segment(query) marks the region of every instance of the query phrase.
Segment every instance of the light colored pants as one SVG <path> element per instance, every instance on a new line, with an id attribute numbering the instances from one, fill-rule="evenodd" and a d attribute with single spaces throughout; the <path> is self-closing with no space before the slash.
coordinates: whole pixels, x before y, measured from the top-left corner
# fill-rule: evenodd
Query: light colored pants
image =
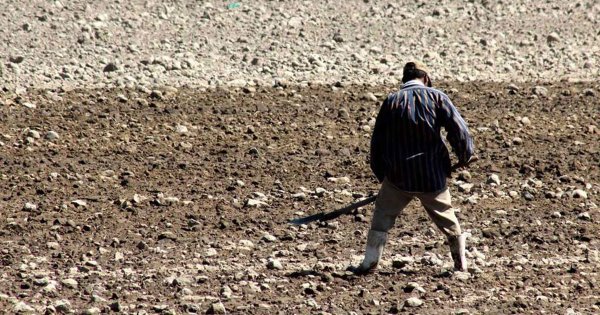
<path id="1" fill-rule="evenodd" d="M 415 198 L 419 199 L 429 216 L 437 227 L 448 237 L 453 236 L 459 236 L 461 233 L 461 228 L 453 209 L 451 207 L 451 196 L 447 188 L 439 192 L 429 193 L 415 193 L 402 191 L 385 178 L 378 195 L 375 205 L 375 210 L 372 221 L 371 229 L 376 231 L 387 232 L 393 227 L 396 219 L 403 209 Z"/>

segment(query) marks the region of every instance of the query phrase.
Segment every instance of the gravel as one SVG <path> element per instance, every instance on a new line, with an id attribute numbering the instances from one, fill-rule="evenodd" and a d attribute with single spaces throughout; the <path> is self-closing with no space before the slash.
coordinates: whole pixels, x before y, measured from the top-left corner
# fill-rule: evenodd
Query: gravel
<path id="1" fill-rule="evenodd" d="M 167 3 L 152 1 L 105 2 L 99 1 L 9 1 L 3 3 L 4 16 L 0 33 L 0 49 L 2 57 L 2 85 L 10 90 L 46 88 L 60 88 L 186 86 L 201 87 L 319 83 L 395 83 L 400 79 L 402 63 L 415 58 L 423 60 L 431 67 L 434 80 L 472 81 L 593 80 L 598 77 L 599 52 L 597 26 L 600 7 L 599 3 L 545 2 L 522 0 L 499 4 L 489 1 L 471 1 L 411 2 L 401 5 L 394 1 L 362 1 L 290 2 L 264 1 L 227 3 L 185 0 Z M 536 88 L 535 94 L 546 96 L 547 90 Z M 366 99 L 375 100 L 372 94 Z M 414 46 L 424 47 L 415 51 Z"/>

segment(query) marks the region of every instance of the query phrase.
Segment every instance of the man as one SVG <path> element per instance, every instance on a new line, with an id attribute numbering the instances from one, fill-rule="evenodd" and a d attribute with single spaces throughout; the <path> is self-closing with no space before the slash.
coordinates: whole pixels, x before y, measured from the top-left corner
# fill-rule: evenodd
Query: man
<path id="1" fill-rule="evenodd" d="M 371 140 L 371 169 L 382 184 L 375 205 L 375 209 L 370 230 L 368 234 L 365 256 L 360 266 L 354 269 L 358 273 L 366 273 L 377 267 L 388 237 L 388 232 L 393 226 L 397 217 L 413 198 L 419 199 L 432 220 L 448 239 L 455 270 L 467 271 L 465 252 L 466 235 L 462 233 L 460 225 L 451 206 L 451 198 L 445 179 L 451 174 L 451 164 L 449 154 L 440 134 L 442 126 L 447 132 L 447 138 L 458 158 L 460 165 L 467 165 L 473 153 L 473 142 L 463 119 L 446 94 L 433 88 L 428 69 L 421 62 L 408 62 L 403 69 L 402 88 L 397 92 L 389 95 L 380 108 Z"/>

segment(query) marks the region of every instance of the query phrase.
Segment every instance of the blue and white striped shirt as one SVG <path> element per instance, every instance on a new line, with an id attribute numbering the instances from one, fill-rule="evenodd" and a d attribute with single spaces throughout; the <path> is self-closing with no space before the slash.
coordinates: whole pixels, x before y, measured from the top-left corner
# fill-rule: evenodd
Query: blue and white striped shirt
<path id="1" fill-rule="evenodd" d="M 473 153 L 473 142 L 465 122 L 447 95 L 436 89 L 427 87 L 419 80 L 413 80 L 405 83 L 398 92 L 390 94 L 381 106 L 376 122 L 371 141 L 371 169 L 381 182 L 386 177 L 401 190 L 412 192 L 434 192 L 442 190 L 446 187 L 446 178 L 451 174 L 451 163 L 448 150 L 440 134 L 442 126 L 447 132 L 447 139 L 458 157 L 459 162 L 466 163 Z"/>

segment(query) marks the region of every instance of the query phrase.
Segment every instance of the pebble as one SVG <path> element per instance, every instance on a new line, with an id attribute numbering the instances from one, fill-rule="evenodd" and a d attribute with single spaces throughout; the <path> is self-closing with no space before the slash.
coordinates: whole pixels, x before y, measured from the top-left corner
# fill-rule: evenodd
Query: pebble
<path id="1" fill-rule="evenodd" d="M 73 199 L 72 204 L 78 207 L 85 207 L 87 206 L 87 202 L 84 200 L 76 199 L 78 200 L 74 200 Z"/>
<path id="2" fill-rule="evenodd" d="M 32 203 L 25 203 L 24 208 L 23 206 L 23 211 L 33 212 L 37 210 L 37 205 L 36 205 Z"/>
<path id="3" fill-rule="evenodd" d="M 589 212 L 584 212 L 577 215 L 578 220 L 579 219 L 582 220 L 589 221 L 591 220 L 591 216 L 590 216 Z"/>
<path id="4" fill-rule="evenodd" d="M 409 297 L 405 302 L 405 306 L 412 307 L 418 307 L 423 305 L 424 303 L 422 300 L 416 297 Z"/>
<path id="5" fill-rule="evenodd" d="M 177 125 L 176 128 L 176 132 L 182 134 L 188 133 L 188 128 L 186 126 L 182 125 Z"/>
<path id="6" fill-rule="evenodd" d="M 71 309 L 71 304 L 69 300 L 64 299 L 56 302 L 54 306 L 55 306 L 56 310 L 61 313 L 69 313 Z"/>
<path id="7" fill-rule="evenodd" d="M 552 217 L 555 218 L 561 218 L 562 216 L 560 212 L 556 211 L 552 213 Z"/>
<path id="8" fill-rule="evenodd" d="M 555 32 L 551 32 L 547 37 L 547 42 L 551 43 L 554 42 L 559 42 L 560 40 L 560 36 Z"/>
<path id="9" fill-rule="evenodd" d="M 267 203 L 257 199 L 248 199 L 246 202 L 246 206 L 249 207 L 254 207 L 258 208 L 263 206 L 267 206 Z"/>
<path id="10" fill-rule="evenodd" d="M 523 143 L 523 139 L 519 137 L 515 137 L 512 139 L 512 143 L 516 145 L 522 145 Z"/>
<path id="11" fill-rule="evenodd" d="M 47 131 L 45 138 L 50 141 L 51 141 L 59 139 L 59 134 L 57 132 L 53 131 L 49 131 L 48 133 Z"/>
<path id="12" fill-rule="evenodd" d="M 548 89 L 544 87 L 540 86 L 536 86 L 532 89 L 532 93 L 535 95 L 540 96 L 547 96 L 548 92 Z"/>
<path id="13" fill-rule="evenodd" d="M 277 237 L 274 236 L 270 234 L 265 234 L 262 239 L 266 241 L 267 242 L 275 242 L 277 241 Z"/>
<path id="14" fill-rule="evenodd" d="M 364 100 L 370 101 L 374 101 L 374 102 L 378 101 L 377 97 L 371 92 L 366 93 L 363 97 Z"/>
<path id="15" fill-rule="evenodd" d="M 493 184 L 497 186 L 499 186 L 501 182 L 499 176 L 497 174 L 493 174 L 489 176 L 487 182 L 489 184 Z"/>
<path id="16" fill-rule="evenodd" d="M 29 305 L 24 302 L 20 301 L 21 302 L 16 303 L 13 309 L 15 313 L 31 313 L 35 312 L 35 309 Z"/>
<path id="17" fill-rule="evenodd" d="M 467 193 L 471 192 L 471 190 L 474 186 L 474 184 L 470 183 L 464 183 L 459 185 L 459 191 Z"/>
<path id="18" fill-rule="evenodd" d="M 116 64 L 111 62 L 111 63 L 106 64 L 103 69 L 103 72 L 113 72 L 119 70 L 119 68 Z"/>
<path id="19" fill-rule="evenodd" d="M 39 139 L 41 137 L 40 133 L 36 130 L 29 130 L 28 132 L 28 136 L 33 138 L 35 139 Z"/>
<path id="20" fill-rule="evenodd" d="M 226 314 L 227 312 L 225 307 L 223 303 L 220 302 L 211 304 L 207 314 Z"/>
<path id="21" fill-rule="evenodd" d="M 61 281 L 61 284 L 66 287 L 69 288 L 73 289 L 77 288 L 78 284 L 78 282 L 74 279 L 68 278 L 70 279 L 65 279 Z"/>
<path id="22" fill-rule="evenodd" d="M 577 189 L 573 191 L 573 198 L 577 198 L 586 199 L 588 198 L 587 192 L 581 189 Z"/>
<path id="23" fill-rule="evenodd" d="M 85 315 L 96 315 L 101 314 L 101 312 L 100 308 L 96 307 L 92 307 L 87 309 L 82 313 Z"/>
<path id="24" fill-rule="evenodd" d="M 463 170 L 458 173 L 458 179 L 463 181 L 467 181 L 468 182 L 472 177 L 472 176 L 470 172 L 466 170 Z"/>
<path id="25" fill-rule="evenodd" d="M 281 262 L 277 259 L 269 259 L 267 263 L 267 268 L 274 270 L 279 270 L 283 269 L 283 266 Z"/>
<path id="26" fill-rule="evenodd" d="M 305 200 L 307 197 L 305 193 L 304 192 L 300 192 L 298 193 L 293 194 L 290 196 L 294 199 L 299 200 Z"/>

